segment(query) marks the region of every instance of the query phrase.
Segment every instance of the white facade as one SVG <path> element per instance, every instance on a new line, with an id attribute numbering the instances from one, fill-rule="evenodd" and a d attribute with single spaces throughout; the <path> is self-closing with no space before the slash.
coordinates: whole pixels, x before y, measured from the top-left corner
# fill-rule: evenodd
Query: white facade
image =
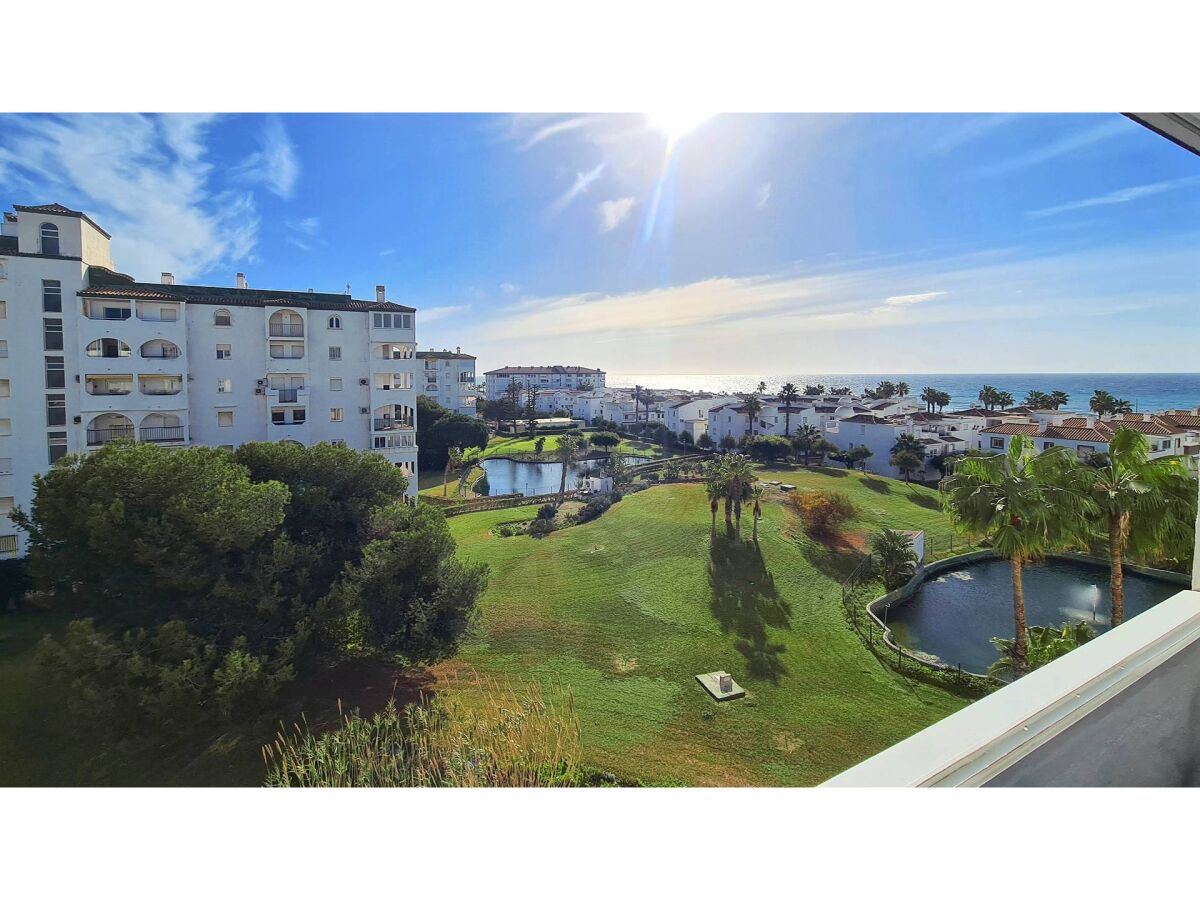
<path id="1" fill-rule="evenodd" d="M 237 288 L 178 285 L 165 273 L 160 284 L 140 284 L 113 271 L 106 233 L 83 215 L 59 206 L 20 207 L 5 216 L 0 239 L 0 510 L 0 558 L 24 552 L 25 542 L 5 513 L 14 506 L 30 509 L 34 478 L 64 454 L 97 449 L 112 440 L 131 439 L 175 447 L 200 444 L 233 448 L 249 441 L 290 440 L 307 445 L 327 441 L 381 453 L 409 475 L 409 493 L 416 495 L 415 310 L 385 301 L 380 286 L 375 302 L 353 300 L 342 295 L 250 290 L 239 275 Z"/>
<path id="2" fill-rule="evenodd" d="M 604 389 L 606 373 L 601 370 L 577 366 L 552 365 L 548 366 L 508 366 L 485 373 L 486 398 L 491 401 L 504 398 L 510 384 L 515 383 L 520 385 L 523 391 L 530 386 L 540 391 L 551 391 L 556 389 L 577 390 Z"/>
<path id="3" fill-rule="evenodd" d="M 461 352 L 461 347 L 452 351 L 418 351 L 416 355 L 418 362 L 417 392 L 428 397 L 450 411 L 474 418 L 477 413 L 477 390 L 475 369 L 476 357 Z"/>

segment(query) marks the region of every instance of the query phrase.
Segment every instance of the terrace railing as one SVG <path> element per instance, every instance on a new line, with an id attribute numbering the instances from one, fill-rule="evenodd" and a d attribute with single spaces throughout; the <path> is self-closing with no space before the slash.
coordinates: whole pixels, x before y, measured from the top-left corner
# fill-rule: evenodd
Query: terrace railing
<path id="1" fill-rule="evenodd" d="M 107 428 L 95 429 L 87 428 L 87 442 L 89 446 L 99 446 L 115 440 L 133 438 L 136 433 L 133 425 L 128 426 L 114 426 Z"/>
<path id="2" fill-rule="evenodd" d="M 304 337 L 304 324 L 293 324 L 273 323 L 269 325 L 269 334 L 273 337 Z"/>
<path id="3" fill-rule="evenodd" d="M 159 443 L 168 442 L 186 441 L 186 431 L 184 426 L 161 426 L 157 427 L 147 426 L 139 429 L 139 437 L 141 441 Z"/>

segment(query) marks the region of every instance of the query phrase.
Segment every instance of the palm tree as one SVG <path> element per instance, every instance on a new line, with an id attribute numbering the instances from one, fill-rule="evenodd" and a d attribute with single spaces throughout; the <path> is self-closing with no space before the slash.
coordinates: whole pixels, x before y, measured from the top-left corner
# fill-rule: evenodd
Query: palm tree
<path id="1" fill-rule="evenodd" d="M 895 386 L 896 395 L 902 398 L 908 396 L 910 392 L 910 387 L 907 382 L 899 381 Z"/>
<path id="2" fill-rule="evenodd" d="M 910 580 L 915 573 L 918 560 L 909 535 L 885 527 L 870 538 L 870 546 L 886 590 L 891 591 L 901 587 Z"/>
<path id="3" fill-rule="evenodd" d="M 457 492 L 458 496 L 462 494 L 470 475 L 474 468 L 480 467 L 483 457 L 483 451 L 477 447 L 472 447 L 462 451 L 459 466 L 460 471 Z"/>
<path id="4" fill-rule="evenodd" d="M 1015 399 L 1011 393 L 1006 391 L 999 391 L 995 397 L 995 401 L 1002 409 L 1006 409 L 1014 405 Z"/>
<path id="5" fill-rule="evenodd" d="M 939 392 L 934 388 L 930 386 L 925 386 L 919 398 L 925 403 L 927 412 L 932 413 L 936 402 L 936 398 Z"/>
<path id="6" fill-rule="evenodd" d="M 742 407 L 748 417 L 747 437 L 753 436 L 756 420 L 763 408 L 762 402 L 757 395 L 748 393 L 738 395 L 742 402 Z"/>
<path id="7" fill-rule="evenodd" d="M 635 402 L 635 423 L 640 421 L 640 404 L 643 394 L 643 389 L 641 385 L 635 385 L 632 395 Z"/>
<path id="8" fill-rule="evenodd" d="M 954 464 L 952 474 L 942 481 L 943 503 L 964 532 L 988 538 L 996 555 L 1010 560 L 1013 596 L 1015 638 L 1012 647 L 1013 667 L 1020 674 L 1027 670 L 1027 631 L 1023 577 L 1024 565 L 1042 558 L 1045 553 L 1082 536 L 1093 502 L 1088 498 L 1078 476 L 1079 468 L 1065 447 L 1052 448 L 1034 456 L 1032 442 L 1021 435 L 1013 435 L 1007 453 L 984 457 L 964 457 Z"/>
<path id="9" fill-rule="evenodd" d="M 750 486 L 756 481 L 750 458 L 740 453 L 732 453 L 723 458 L 722 462 L 729 496 L 732 499 L 736 533 L 740 540 L 740 527 L 743 501 L 748 497 Z"/>
<path id="10" fill-rule="evenodd" d="M 1193 538 L 1197 497 L 1194 482 L 1182 457 L 1171 456 L 1152 460 L 1148 457 L 1148 441 L 1143 435 L 1128 428 L 1117 428 L 1109 444 L 1107 464 L 1099 467 L 1081 466 L 1089 494 L 1097 506 L 1099 525 L 1106 531 L 1110 566 L 1111 623 L 1114 628 L 1124 620 L 1123 561 L 1125 553 L 1131 549 L 1139 555 L 1158 555 L 1186 554 Z"/>
<path id="11" fill-rule="evenodd" d="M 1049 398 L 1049 407 L 1057 410 L 1068 403 L 1070 398 L 1068 394 L 1057 390 L 1050 393 Z"/>
<path id="12" fill-rule="evenodd" d="M 793 445 L 797 451 L 804 455 L 804 465 L 808 466 L 812 452 L 816 448 L 817 442 L 823 439 L 822 433 L 815 425 L 805 424 L 800 427 L 792 440 Z"/>
<path id="13" fill-rule="evenodd" d="M 455 446 L 449 448 L 447 462 L 444 470 L 443 489 L 443 498 L 447 496 L 449 474 L 461 466 L 463 459 L 463 448 Z"/>
<path id="14" fill-rule="evenodd" d="M 1096 636 L 1095 630 L 1087 622 L 1064 622 L 1060 627 L 1033 626 L 1027 630 L 1026 636 L 1028 664 L 1030 671 L 1062 656 Z M 1019 674 L 1016 669 L 1013 655 L 1014 639 L 993 638 L 992 643 L 1003 655 L 989 667 L 988 674 L 1000 678 Z"/>
<path id="15" fill-rule="evenodd" d="M 560 487 L 558 495 L 558 506 L 564 502 L 567 472 L 572 464 L 578 459 L 583 443 L 581 436 L 573 434 L 564 434 L 559 437 L 556 454 L 562 465 L 562 471 L 560 481 Z"/>
<path id="16" fill-rule="evenodd" d="M 756 390 L 758 394 L 765 394 L 767 391 L 767 385 L 765 381 L 761 381 L 756 385 Z"/>
<path id="17" fill-rule="evenodd" d="M 1034 409 L 1046 409 L 1050 407 L 1051 403 L 1051 396 L 1039 390 L 1029 390 L 1022 402 L 1023 405 Z"/>
<path id="18" fill-rule="evenodd" d="M 714 533 L 719 501 L 726 493 L 723 475 L 718 465 L 713 465 L 705 480 L 705 489 L 710 502 L 710 508 L 712 520 L 711 528 Z"/>
<path id="19" fill-rule="evenodd" d="M 1125 414 L 1133 412 L 1133 407 L 1129 400 L 1122 399 L 1118 399 L 1114 401 L 1112 412 L 1116 414 Z"/>
<path id="20" fill-rule="evenodd" d="M 983 408 L 990 411 L 995 407 L 999 393 L 997 389 L 993 386 L 985 384 L 978 394 L 978 399 Z"/>
<path id="21" fill-rule="evenodd" d="M 935 403 L 939 413 L 944 409 L 944 407 L 950 404 L 952 399 L 951 395 L 947 392 L 941 391 L 936 391 Z"/>
<path id="22" fill-rule="evenodd" d="M 1116 398 L 1108 391 L 1097 389 L 1089 401 L 1089 408 L 1094 412 L 1098 414 L 1110 413 L 1114 411 L 1116 403 Z"/>
<path id="23" fill-rule="evenodd" d="M 748 498 L 753 500 L 753 542 L 756 546 L 758 542 L 758 535 L 759 523 L 762 516 L 761 501 L 764 495 L 764 489 L 756 483 L 750 487 L 748 494 Z"/>
<path id="24" fill-rule="evenodd" d="M 779 393 L 779 401 L 784 404 L 785 418 L 785 437 L 790 438 L 790 411 L 792 404 L 800 400 L 802 396 L 797 388 L 795 384 L 789 382 L 781 386 Z"/>

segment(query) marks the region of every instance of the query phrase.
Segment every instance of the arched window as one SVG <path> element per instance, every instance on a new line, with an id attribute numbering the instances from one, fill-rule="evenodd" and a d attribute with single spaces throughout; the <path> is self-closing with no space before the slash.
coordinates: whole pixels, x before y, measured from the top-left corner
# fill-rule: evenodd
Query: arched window
<path id="1" fill-rule="evenodd" d="M 114 338 L 100 338 L 89 343 L 86 348 L 86 353 L 88 357 L 111 358 L 130 357 L 130 347 L 123 342 Z"/>
<path id="2" fill-rule="evenodd" d="M 334 330 L 340 330 L 342 326 L 340 316 L 335 314 L 330 316 L 328 320 L 328 328 Z"/>
<path id="3" fill-rule="evenodd" d="M 231 313 L 226 309 L 217 309 L 214 314 L 214 324 L 218 326 L 231 326 Z"/>
<path id="4" fill-rule="evenodd" d="M 59 231 L 57 226 L 51 223 L 43 223 L 40 228 L 41 246 L 41 253 L 48 255 L 60 255 L 60 248 Z"/>

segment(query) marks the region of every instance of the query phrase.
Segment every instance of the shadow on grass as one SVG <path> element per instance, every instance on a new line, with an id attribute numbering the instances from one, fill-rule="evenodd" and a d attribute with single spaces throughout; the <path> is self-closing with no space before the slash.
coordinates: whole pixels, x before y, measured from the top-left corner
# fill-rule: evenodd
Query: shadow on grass
<path id="1" fill-rule="evenodd" d="M 848 476 L 849 470 L 825 465 L 813 465 L 808 470 L 814 472 L 832 477 L 841 478 Z"/>
<path id="2" fill-rule="evenodd" d="M 891 487 L 887 482 L 880 479 L 870 478 L 864 478 L 861 483 L 866 488 L 882 495 L 891 495 Z"/>
<path id="3" fill-rule="evenodd" d="M 758 677 L 768 678 L 774 683 L 788 671 L 780 658 L 787 646 L 768 640 L 767 628 L 790 629 L 791 610 L 788 603 L 780 598 L 773 577 L 767 569 L 759 548 L 747 541 L 739 541 L 728 528 L 725 534 L 713 534 L 710 546 L 709 580 L 713 595 L 711 610 L 723 633 L 734 633 L 738 638 L 734 646 L 745 658 L 748 671 Z"/>
<path id="4" fill-rule="evenodd" d="M 849 544 L 836 547 L 826 546 L 812 539 L 806 539 L 801 541 L 801 551 L 806 560 L 819 572 L 829 578 L 840 583 L 850 576 L 864 560 L 864 554 Z"/>
<path id="5" fill-rule="evenodd" d="M 910 490 L 907 495 L 908 499 L 913 503 L 924 508 L 936 511 L 941 509 L 941 505 L 938 498 L 916 492 Z"/>

